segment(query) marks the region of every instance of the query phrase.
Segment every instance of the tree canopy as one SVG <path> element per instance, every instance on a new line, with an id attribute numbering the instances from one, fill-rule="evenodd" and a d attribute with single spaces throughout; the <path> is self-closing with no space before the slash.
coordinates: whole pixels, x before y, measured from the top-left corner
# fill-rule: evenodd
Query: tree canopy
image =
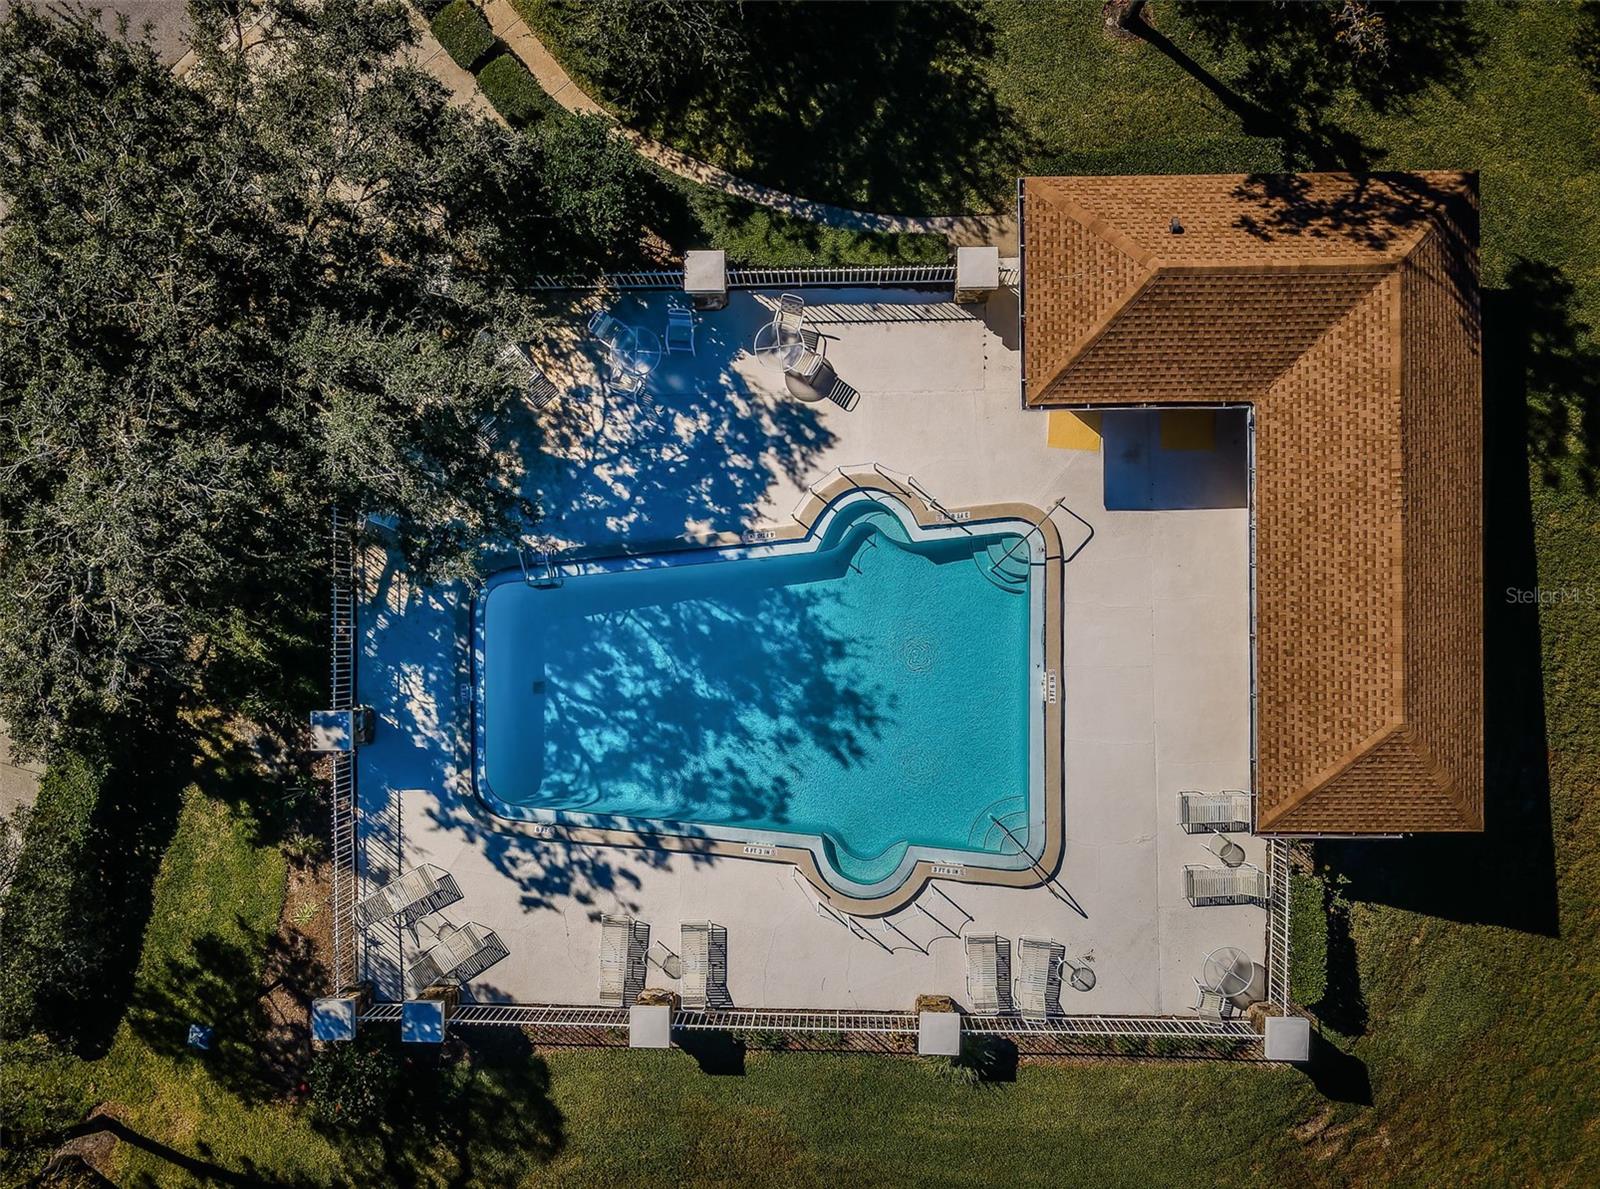
<path id="1" fill-rule="evenodd" d="M 494 358 L 496 341 L 531 334 L 539 312 L 517 288 L 522 273 L 601 262 L 638 241 L 637 213 L 626 201 L 628 164 L 582 131 L 518 136 L 452 108 L 442 87 L 404 58 L 411 25 L 399 0 L 270 0 L 261 44 L 244 53 L 237 31 L 258 5 L 198 0 L 190 8 L 199 66 L 180 82 L 141 43 L 106 36 L 90 15 L 15 5 L 0 23 L 0 711 L 24 751 L 46 755 L 80 721 L 129 709 L 194 677 L 218 624 L 274 615 L 272 592 L 305 581 L 323 563 L 330 506 L 396 516 L 410 561 L 428 579 L 469 574 L 481 543 L 513 533 L 533 512 L 501 475 L 482 422 L 503 415 L 514 392 Z M 587 172 L 605 177 L 604 197 L 579 199 Z"/>

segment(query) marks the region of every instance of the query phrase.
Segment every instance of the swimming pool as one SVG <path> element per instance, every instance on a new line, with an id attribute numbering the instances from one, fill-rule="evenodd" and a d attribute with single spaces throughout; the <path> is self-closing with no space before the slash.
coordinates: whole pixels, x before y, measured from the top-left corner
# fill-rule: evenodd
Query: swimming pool
<path id="1" fill-rule="evenodd" d="M 479 794 L 497 815 L 521 820 L 719 843 L 762 857 L 779 847 L 809 849 L 825 881 L 852 897 L 871 898 L 899 887 L 919 860 L 957 871 L 970 867 L 1018 870 L 1036 862 L 1043 845 L 1044 539 L 1026 520 L 920 523 L 910 506 L 883 492 L 851 491 L 829 504 L 802 541 L 585 562 L 564 567 L 558 585 L 534 585 L 517 569 L 494 576 L 475 603 L 476 777 Z"/>

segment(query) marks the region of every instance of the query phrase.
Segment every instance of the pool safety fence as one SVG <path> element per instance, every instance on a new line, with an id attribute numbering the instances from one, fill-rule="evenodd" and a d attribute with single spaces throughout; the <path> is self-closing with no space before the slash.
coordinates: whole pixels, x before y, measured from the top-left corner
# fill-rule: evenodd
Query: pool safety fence
<path id="1" fill-rule="evenodd" d="M 962 1035 L 1011 1040 L 1021 1051 L 1036 1055 L 1171 1056 L 1223 1056 L 1238 1059 L 1260 1059 L 1261 1035 L 1242 1017 L 1213 1022 L 1192 1017 L 1063 1015 L 1028 1020 L 1016 1015 L 961 1015 Z M 714 1032 L 746 1038 L 754 1047 L 848 1049 L 899 1052 L 914 1051 L 920 1016 L 914 1012 L 784 1009 L 676 1009 L 670 1028 L 682 1037 Z M 450 1012 L 449 1028 L 514 1027 L 545 1035 L 552 1043 L 619 1048 L 629 1027 L 629 1009 L 582 1006 L 514 1004 L 462 1004 Z M 395 1024 L 402 1018 L 401 1003 L 375 1003 L 362 1012 L 362 1023 Z"/>
<path id="2" fill-rule="evenodd" d="M 820 287 L 898 287 L 953 286 L 957 270 L 953 264 L 798 268 L 730 268 L 727 273 L 728 289 L 770 289 Z M 685 276 L 681 268 L 608 273 L 590 277 L 544 274 L 533 277 L 528 288 L 538 291 L 682 291 Z M 1002 268 L 1000 279 L 1003 287 L 1015 287 L 1021 278 L 1019 268 Z"/>
<path id="3" fill-rule="evenodd" d="M 358 929 L 354 912 L 359 898 L 359 876 L 357 866 L 357 810 L 354 751 L 334 752 L 330 802 L 332 953 L 329 971 L 334 991 L 356 984 L 359 977 Z M 333 510 L 330 520 L 331 596 L 330 612 L 331 628 L 330 684 L 331 708 L 345 711 L 355 705 L 355 660 L 356 632 L 354 612 L 355 561 L 352 527 L 340 511 Z"/>
<path id="4" fill-rule="evenodd" d="M 1269 884 L 1267 954 L 1267 1000 L 1287 1014 L 1290 1010 L 1290 967 L 1291 939 L 1289 897 L 1290 873 L 1290 843 L 1280 838 L 1268 842 L 1268 880 Z"/>

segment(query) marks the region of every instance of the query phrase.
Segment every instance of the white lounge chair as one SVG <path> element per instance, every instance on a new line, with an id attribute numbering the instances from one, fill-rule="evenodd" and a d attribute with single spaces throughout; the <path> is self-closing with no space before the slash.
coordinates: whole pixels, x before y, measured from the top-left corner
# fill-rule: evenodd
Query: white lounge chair
<path id="1" fill-rule="evenodd" d="M 1019 938 L 1019 973 L 1016 980 L 1016 1002 L 1023 1018 L 1042 1020 L 1047 1019 L 1053 1008 L 1059 1011 L 1060 971 L 1065 958 L 1065 947 L 1051 939 L 1025 937 Z"/>
<path id="2" fill-rule="evenodd" d="M 1188 833 L 1214 832 L 1218 833 L 1248 831 L 1251 823 L 1251 801 L 1248 793 L 1236 790 L 1210 793 L 1187 790 L 1179 792 L 1179 814 L 1181 827 Z"/>
<path id="3" fill-rule="evenodd" d="M 964 941 L 967 963 L 967 990 L 974 1014 L 985 1015 L 1005 1014 L 1011 1012 L 1010 942 L 993 934 L 969 934 Z"/>
<path id="4" fill-rule="evenodd" d="M 459 927 L 447 926 L 441 930 L 434 945 L 418 957 L 411 965 L 408 972 L 413 994 L 447 977 L 463 981 L 475 976 L 509 953 L 495 933 L 475 923 L 469 922 Z"/>
<path id="5" fill-rule="evenodd" d="M 461 894 L 452 876 L 446 871 L 436 866 L 425 864 L 404 873 L 358 903 L 356 909 L 357 922 L 364 928 L 385 920 L 393 920 L 402 925 L 410 924 L 431 912 L 461 898 Z"/>
<path id="6" fill-rule="evenodd" d="M 695 354 L 694 317 L 692 309 L 684 299 L 674 297 L 668 300 L 665 348 L 668 353 L 685 352 L 691 355 Z"/>
<path id="7" fill-rule="evenodd" d="M 681 1001 L 684 1008 L 703 1009 L 708 1007 L 719 1008 L 729 1006 L 731 1002 L 727 990 L 726 929 L 705 921 L 684 923 L 681 928 L 681 939 L 683 968 Z"/>
<path id="8" fill-rule="evenodd" d="M 1252 865 L 1243 865 L 1235 868 L 1188 865 L 1184 869 L 1185 894 L 1192 906 L 1208 906 L 1264 903 L 1268 897 L 1268 880 L 1266 872 Z"/>
<path id="9" fill-rule="evenodd" d="M 649 947 L 650 926 L 627 916 L 604 915 L 602 919 L 599 996 L 602 1005 L 616 1007 L 632 1001 L 644 987 L 646 975 L 646 957 Z"/>

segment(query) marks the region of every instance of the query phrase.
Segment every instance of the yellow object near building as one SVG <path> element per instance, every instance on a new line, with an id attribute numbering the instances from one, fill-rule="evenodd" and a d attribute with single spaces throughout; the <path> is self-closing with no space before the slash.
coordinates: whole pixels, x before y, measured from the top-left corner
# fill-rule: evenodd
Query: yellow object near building
<path id="1" fill-rule="evenodd" d="M 1099 451 L 1101 439 L 1101 413 L 1092 411 L 1078 412 L 1059 410 L 1048 413 L 1047 444 L 1051 448 L 1091 451 Z"/>

